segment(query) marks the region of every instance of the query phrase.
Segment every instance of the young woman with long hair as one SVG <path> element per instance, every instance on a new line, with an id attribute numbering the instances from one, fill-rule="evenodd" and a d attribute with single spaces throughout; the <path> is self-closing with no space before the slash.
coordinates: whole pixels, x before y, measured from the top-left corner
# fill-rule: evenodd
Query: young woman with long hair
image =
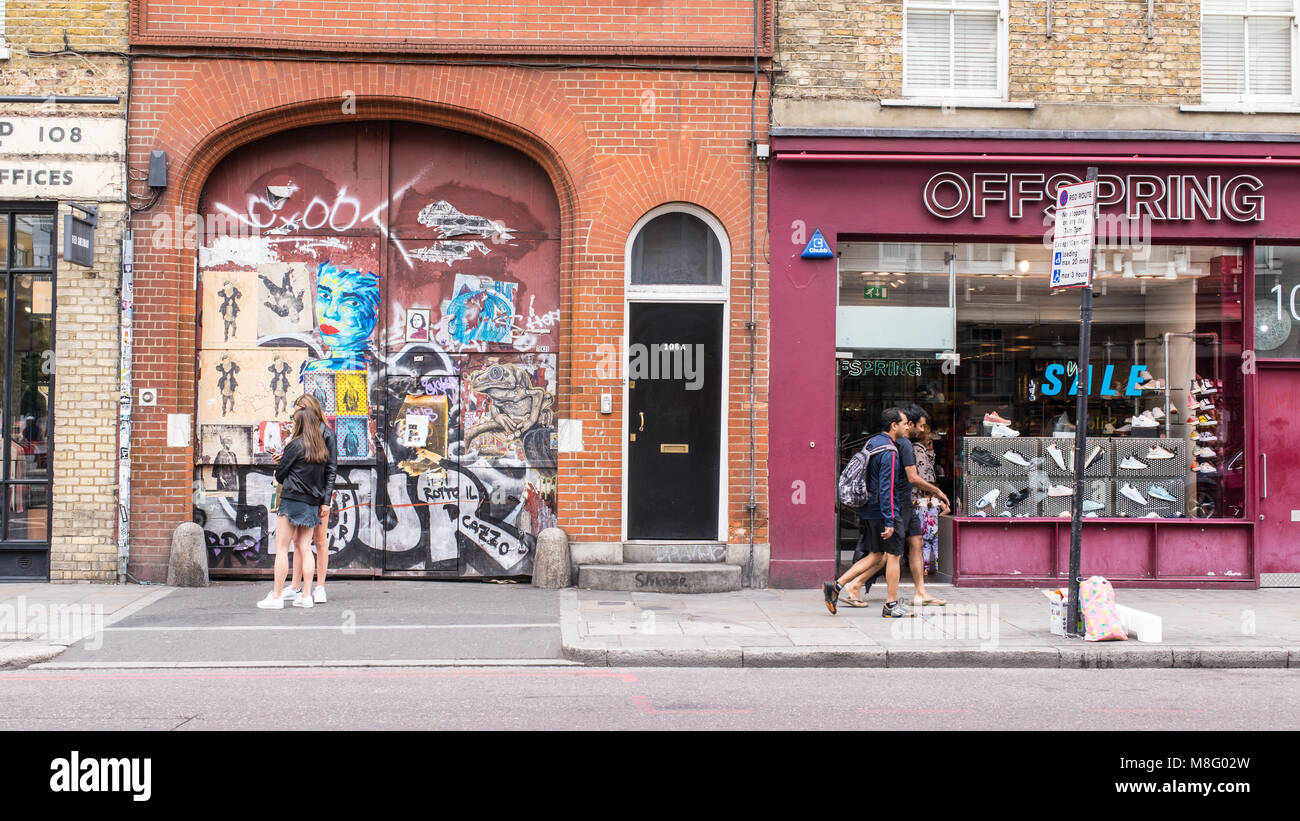
<path id="1" fill-rule="evenodd" d="M 295 410 L 302 408 L 312 412 L 318 420 L 319 426 L 329 452 L 329 459 L 326 471 L 325 496 L 320 511 L 320 522 L 314 530 L 313 539 L 315 555 L 316 587 L 311 593 L 315 605 L 327 602 L 325 586 L 329 555 L 328 544 L 328 526 L 331 502 L 337 471 L 337 448 L 334 434 L 325 422 L 322 405 L 314 395 L 304 393 L 294 403 Z M 286 598 L 296 599 L 301 595 L 305 557 L 300 551 L 294 551 L 290 585 Z"/>
<path id="2" fill-rule="evenodd" d="M 313 533 L 320 520 L 320 509 L 325 498 L 326 471 L 329 460 L 329 453 L 316 416 L 312 411 L 300 408 L 294 412 L 292 435 L 278 461 L 274 479 L 281 485 L 276 532 L 276 550 L 273 591 L 256 605 L 263 609 L 282 609 L 284 605 L 284 583 L 289 567 L 289 552 L 292 544 L 300 553 L 309 549 Z M 294 602 L 295 606 L 311 607 L 314 603 L 309 593 L 311 580 L 311 563 L 304 561 L 304 595 Z"/>

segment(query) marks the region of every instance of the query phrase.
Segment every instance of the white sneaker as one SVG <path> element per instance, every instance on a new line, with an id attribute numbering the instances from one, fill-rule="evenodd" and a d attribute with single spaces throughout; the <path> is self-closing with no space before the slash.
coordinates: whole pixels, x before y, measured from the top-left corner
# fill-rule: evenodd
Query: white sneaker
<path id="1" fill-rule="evenodd" d="M 323 585 L 319 585 L 313 590 L 312 597 L 316 604 L 323 604 L 327 602 L 325 587 Z"/>
<path id="2" fill-rule="evenodd" d="M 307 596 L 300 595 L 293 603 L 294 607 L 310 608 L 314 606 L 314 601 L 312 595 L 305 595 Z"/>
<path id="3" fill-rule="evenodd" d="M 1202 463 L 1192 470 L 1196 472 L 1209 474 L 1218 472 L 1214 466 L 1208 463 Z"/>
<path id="4" fill-rule="evenodd" d="M 1030 463 L 1023 455 L 1016 451 L 1010 450 L 1003 454 L 1004 459 L 1016 465 L 1024 467 L 1028 467 Z"/>
<path id="5" fill-rule="evenodd" d="M 1124 483 L 1120 490 L 1121 495 L 1135 502 L 1144 506 L 1148 504 L 1147 500 L 1138 490 L 1127 483 Z"/>
<path id="6" fill-rule="evenodd" d="M 1073 495 L 1073 489 L 1064 485 L 1051 485 L 1048 491 L 1048 497 L 1065 497 Z"/>
<path id="7" fill-rule="evenodd" d="M 1153 459 L 1160 460 L 1174 458 L 1174 454 L 1161 446 L 1155 444 L 1147 451 L 1146 458 L 1149 460 Z"/>
<path id="8" fill-rule="evenodd" d="M 1169 502 L 1175 502 L 1179 501 L 1175 497 L 1162 487 L 1158 485 L 1151 485 L 1148 490 L 1148 495 L 1154 498 Z"/>
<path id="9" fill-rule="evenodd" d="M 1209 459 L 1216 458 L 1217 456 L 1216 452 L 1212 449 L 1208 447 L 1201 447 L 1194 452 L 1194 454 L 1197 458 L 1204 459 Z"/>
<path id="10" fill-rule="evenodd" d="M 281 599 L 283 601 L 292 601 L 297 599 L 300 595 L 300 591 L 296 589 L 287 586 L 282 590 Z"/>
<path id="11" fill-rule="evenodd" d="M 1161 408 L 1157 406 L 1152 408 L 1148 411 L 1154 419 L 1158 420 L 1164 417 L 1164 412 Z"/>
<path id="12" fill-rule="evenodd" d="M 1102 454 L 1102 448 L 1098 445 L 1094 445 L 1088 454 L 1085 463 L 1085 470 L 1090 467 Z"/>
<path id="13" fill-rule="evenodd" d="M 1007 438 L 1018 437 L 1020 433 L 1004 424 L 996 424 L 991 426 L 991 436 L 997 438 Z"/>
<path id="14" fill-rule="evenodd" d="M 1148 465 L 1133 457 L 1127 457 L 1120 463 L 1119 467 L 1123 469 L 1134 470 L 1142 470 L 1147 469 Z"/>
<path id="15" fill-rule="evenodd" d="M 1159 427 L 1159 424 L 1153 416 L 1149 412 L 1145 412 L 1137 416 L 1132 417 L 1131 424 L 1133 428 L 1154 428 Z"/>
<path id="16" fill-rule="evenodd" d="M 1054 444 L 1049 444 L 1045 449 L 1059 468 L 1063 471 L 1069 470 L 1066 464 L 1064 456 L 1060 449 Z"/>
<path id="17" fill-rule="evenodd" d="M 264 599 L 257 602 L 258 609 L 283 609 L 284 605 L 283 598 L 276 598 L 272 590 Z"/>
<path id="18" fill-rule="evenodd" d="M 1000 490 L 995 488 L 983 496 L 978 502 L 976 506 L 977 509 L 995 506 L 1000 494 Z"/>

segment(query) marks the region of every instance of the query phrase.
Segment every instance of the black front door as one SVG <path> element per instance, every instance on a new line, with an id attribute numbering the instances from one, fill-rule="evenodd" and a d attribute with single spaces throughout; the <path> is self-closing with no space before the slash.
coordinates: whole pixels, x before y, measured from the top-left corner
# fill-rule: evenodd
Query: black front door
<path id="1" fill-rule="evenodd" d="M 628 361 L 628 539 L 717 540 L 718 522 L 722 382 L 722 305 L 715 304 L 631 303 Z"/>

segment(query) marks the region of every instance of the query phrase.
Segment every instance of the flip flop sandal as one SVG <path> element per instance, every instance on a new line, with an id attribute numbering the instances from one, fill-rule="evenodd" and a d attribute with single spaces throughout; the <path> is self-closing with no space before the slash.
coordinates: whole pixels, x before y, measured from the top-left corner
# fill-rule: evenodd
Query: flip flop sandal
<path id="1" fill-rule="evenodd" d="M 838 601 L 852 607 L 859 608 L 871 606 L 867 602 L 857 599 L 842 597 Z"/>
<path id="2" fill-rule="evenodd" d="M 912 606 L 942 606 L 947 604 L 947 601 L 943 599 L 933 597 L 929 597 L 918 601 L 918 599 L 914 597 L 912 601 Z"/>

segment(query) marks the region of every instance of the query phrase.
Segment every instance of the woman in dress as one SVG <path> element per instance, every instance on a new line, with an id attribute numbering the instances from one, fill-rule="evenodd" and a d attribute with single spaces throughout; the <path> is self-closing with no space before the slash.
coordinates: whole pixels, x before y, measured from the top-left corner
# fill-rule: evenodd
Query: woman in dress
<path id="1" fill-rule="evenodd" d="M 320 521 L 320 509 L 325 500 L 326 474 L 329 463 L 329 454 L 316 413 L 300 407 L 294 412 L 292 435 L 278 461 L 274 479 L 280 483 L 273 590 L 256 605 L 263 609 L 283 609 L 286 595 L 284 584 L 289 568 L 289 553 L 292 544 L 301 555 L 310 548 L 314 532 Z M 294 602 L 294 606 L 312 607 L 314 602 L 310 592 L 313 562 L 303 561 L 304 577 L 302 593 Z"/>

